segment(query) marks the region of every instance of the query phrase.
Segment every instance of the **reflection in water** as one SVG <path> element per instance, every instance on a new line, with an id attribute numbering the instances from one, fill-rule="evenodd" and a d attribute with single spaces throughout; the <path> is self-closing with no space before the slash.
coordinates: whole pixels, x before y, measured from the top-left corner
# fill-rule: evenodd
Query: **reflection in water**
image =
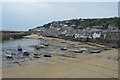
<path id="1" fill-rule="evenodd" d="M 29 46 L 30 45 L 34 45 L 38 44 L 38 40 L 36 39 L 17 39 L 15 40 L 4 40 L 2 43 L 2 47 L 5 48 L 14 48 L 18 46 L 24 47 L 24 48 Z"/>

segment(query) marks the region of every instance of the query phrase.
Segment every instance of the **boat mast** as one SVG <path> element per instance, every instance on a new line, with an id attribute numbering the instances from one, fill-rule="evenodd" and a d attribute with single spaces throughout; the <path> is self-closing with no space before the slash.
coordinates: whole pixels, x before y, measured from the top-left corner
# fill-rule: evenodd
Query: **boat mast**
<path id="1" fill-rule="evenodd" d="M 20 43 L 18 39 L 18 46 L 20 46 Z"/>

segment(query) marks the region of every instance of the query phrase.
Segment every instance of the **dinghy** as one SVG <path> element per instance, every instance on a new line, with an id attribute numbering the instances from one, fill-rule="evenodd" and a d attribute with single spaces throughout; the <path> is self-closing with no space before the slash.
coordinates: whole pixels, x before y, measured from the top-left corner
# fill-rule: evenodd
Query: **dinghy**
<path id="1" fill-rule="evenodd" d="M 49 46 L 49 44 L 47 43 L 43 43 L 44 46 Z"/>
<path id="2" fill-rule="evenodd" d="M 21 51 L 22 51 L 22 48 L 21 48 L 19 40 L 18 41 L 18 49 L 16 50 Z"/>
<path id="3" fill-rule="evenodd" d="M 40 58 L 41 54 L 35 53 L 34 54 L 34 58 Z"/>
<path id="4" fill-rule="evenodd" d="M 18 46 L 18 51 L 22 51 L 22 50 L 21 46 Z"/>
<path id="5" fill-rule="evenodd" d="M 80 48 L 80 50 L 84 51 L 88 50 L 85 48 Z"/>
<path id="6" fill-rule="evenodd" d="M 9 54 L 4 55 L 7 57 L 5 58 L 12 58 L 12 56 L 13 55 Z"/>
<path id="7" fill-rule="evenodd" d="M 35 46 L 35 49 L 40 49 L 40 47 L 39 46 Z"/>
<path id="8" fill-rule="evenodd" d="M 43 45 L 37 45 L 39 46 L 35 46 L 35 49 L 38 49 L 46 47 Z"/>
<path id="9" fill-rule="evenodd" d="M 23 51 L 23 55 L 28 56 L 31 54 L 25 50 Z"/>
<path id="10" fill-rule="evenodd" d="M 61 43 L 66 43 L 66 41 L 62 41 Z"/>
<path id="11" fill-rule="evenodd" d="M 74 50 L 75 53 L 82 53 L 84 51 L 82 50 Z"/>
<path id="12" fill-rule="evenodd" d="M 45 52 L 44 57 L 51 57 L 53 55 L 50 53 L 46 53 Z"/>
<path id="13" fill-rule="evenodd" d="M 45 47 L 43 44 L 42 45 L 40 40 L 42 39 L 38 39 L 38 44 L 39 45 L 35 46 L 35 50 L 36 49 L 44 48 Z"/>
<path id="14" fill-rule="evenodd" d="M 100 50 L 91 50 L 91 53 L 100 53 Z"/>
<path id="15" fill-rule="evenodd" d="M 62 50 L 67 50 L 67 48 L 65 47 L 63 48 L 59 48 Z"/>

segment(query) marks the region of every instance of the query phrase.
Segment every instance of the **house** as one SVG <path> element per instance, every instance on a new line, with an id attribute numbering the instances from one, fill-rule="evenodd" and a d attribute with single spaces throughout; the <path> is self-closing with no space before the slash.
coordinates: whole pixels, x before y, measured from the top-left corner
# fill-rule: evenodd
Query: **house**
<path id="1" fill-rule="evenodd" d="M 108 30 L 119 30 L 119 28 L 118 27 L 113 25 L 109 25 L 108 28 Z"/>
<path id="2" fill-rule="evenodd" d="M 113 46 L 116 47 L 120 47 L 120 35 L 119 37 L 120 33 L 120 30 L 106 30 L 99 32 L 102 33 L 98 35 L 97 33 L 97 36 L 99 37 L 95 38 L 94 42 L 100 43 L 113 47 Z M 93 35 L 96 37 L 96 34 Z"/>
<path id="3" fill-rule="evenodd" d="M 93 38 L 100 38 L 101 34 L 102 33 L 98 33 L 94 32 L 92 35 Z"/>

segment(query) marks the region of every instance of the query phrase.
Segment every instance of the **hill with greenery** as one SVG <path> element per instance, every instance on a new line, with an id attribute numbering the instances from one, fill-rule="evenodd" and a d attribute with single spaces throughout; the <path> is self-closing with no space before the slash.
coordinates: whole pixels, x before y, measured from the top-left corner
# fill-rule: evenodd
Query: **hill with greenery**
<path id="1" fill-rule="evenodd" d="M 119 27 L 120 23 L 120 18 L 116 17 L 112 17 L 114 18 L 101 18 L 87 19 L 81 19 L 83 18 L 77 19 L 66 20 L 60 21 L 54 21 L 47 24 L 42 25 L 44 26 L 39 26 L 37 27 L 38 29 L 42 27 L 49 28 L 51 27 L 49 26 L 56 27 L 62 27 L 63 25 L 67 25 L 68 27 L 71 26 L 75 28 L 76 29 L 93 28 L 91 27 L 96 26 L 102 26 L 102 28 L 107 29 L 109 25 L 113 26 L 114 27 L 118 27 L 120 30 L 120 25 Z"/>

